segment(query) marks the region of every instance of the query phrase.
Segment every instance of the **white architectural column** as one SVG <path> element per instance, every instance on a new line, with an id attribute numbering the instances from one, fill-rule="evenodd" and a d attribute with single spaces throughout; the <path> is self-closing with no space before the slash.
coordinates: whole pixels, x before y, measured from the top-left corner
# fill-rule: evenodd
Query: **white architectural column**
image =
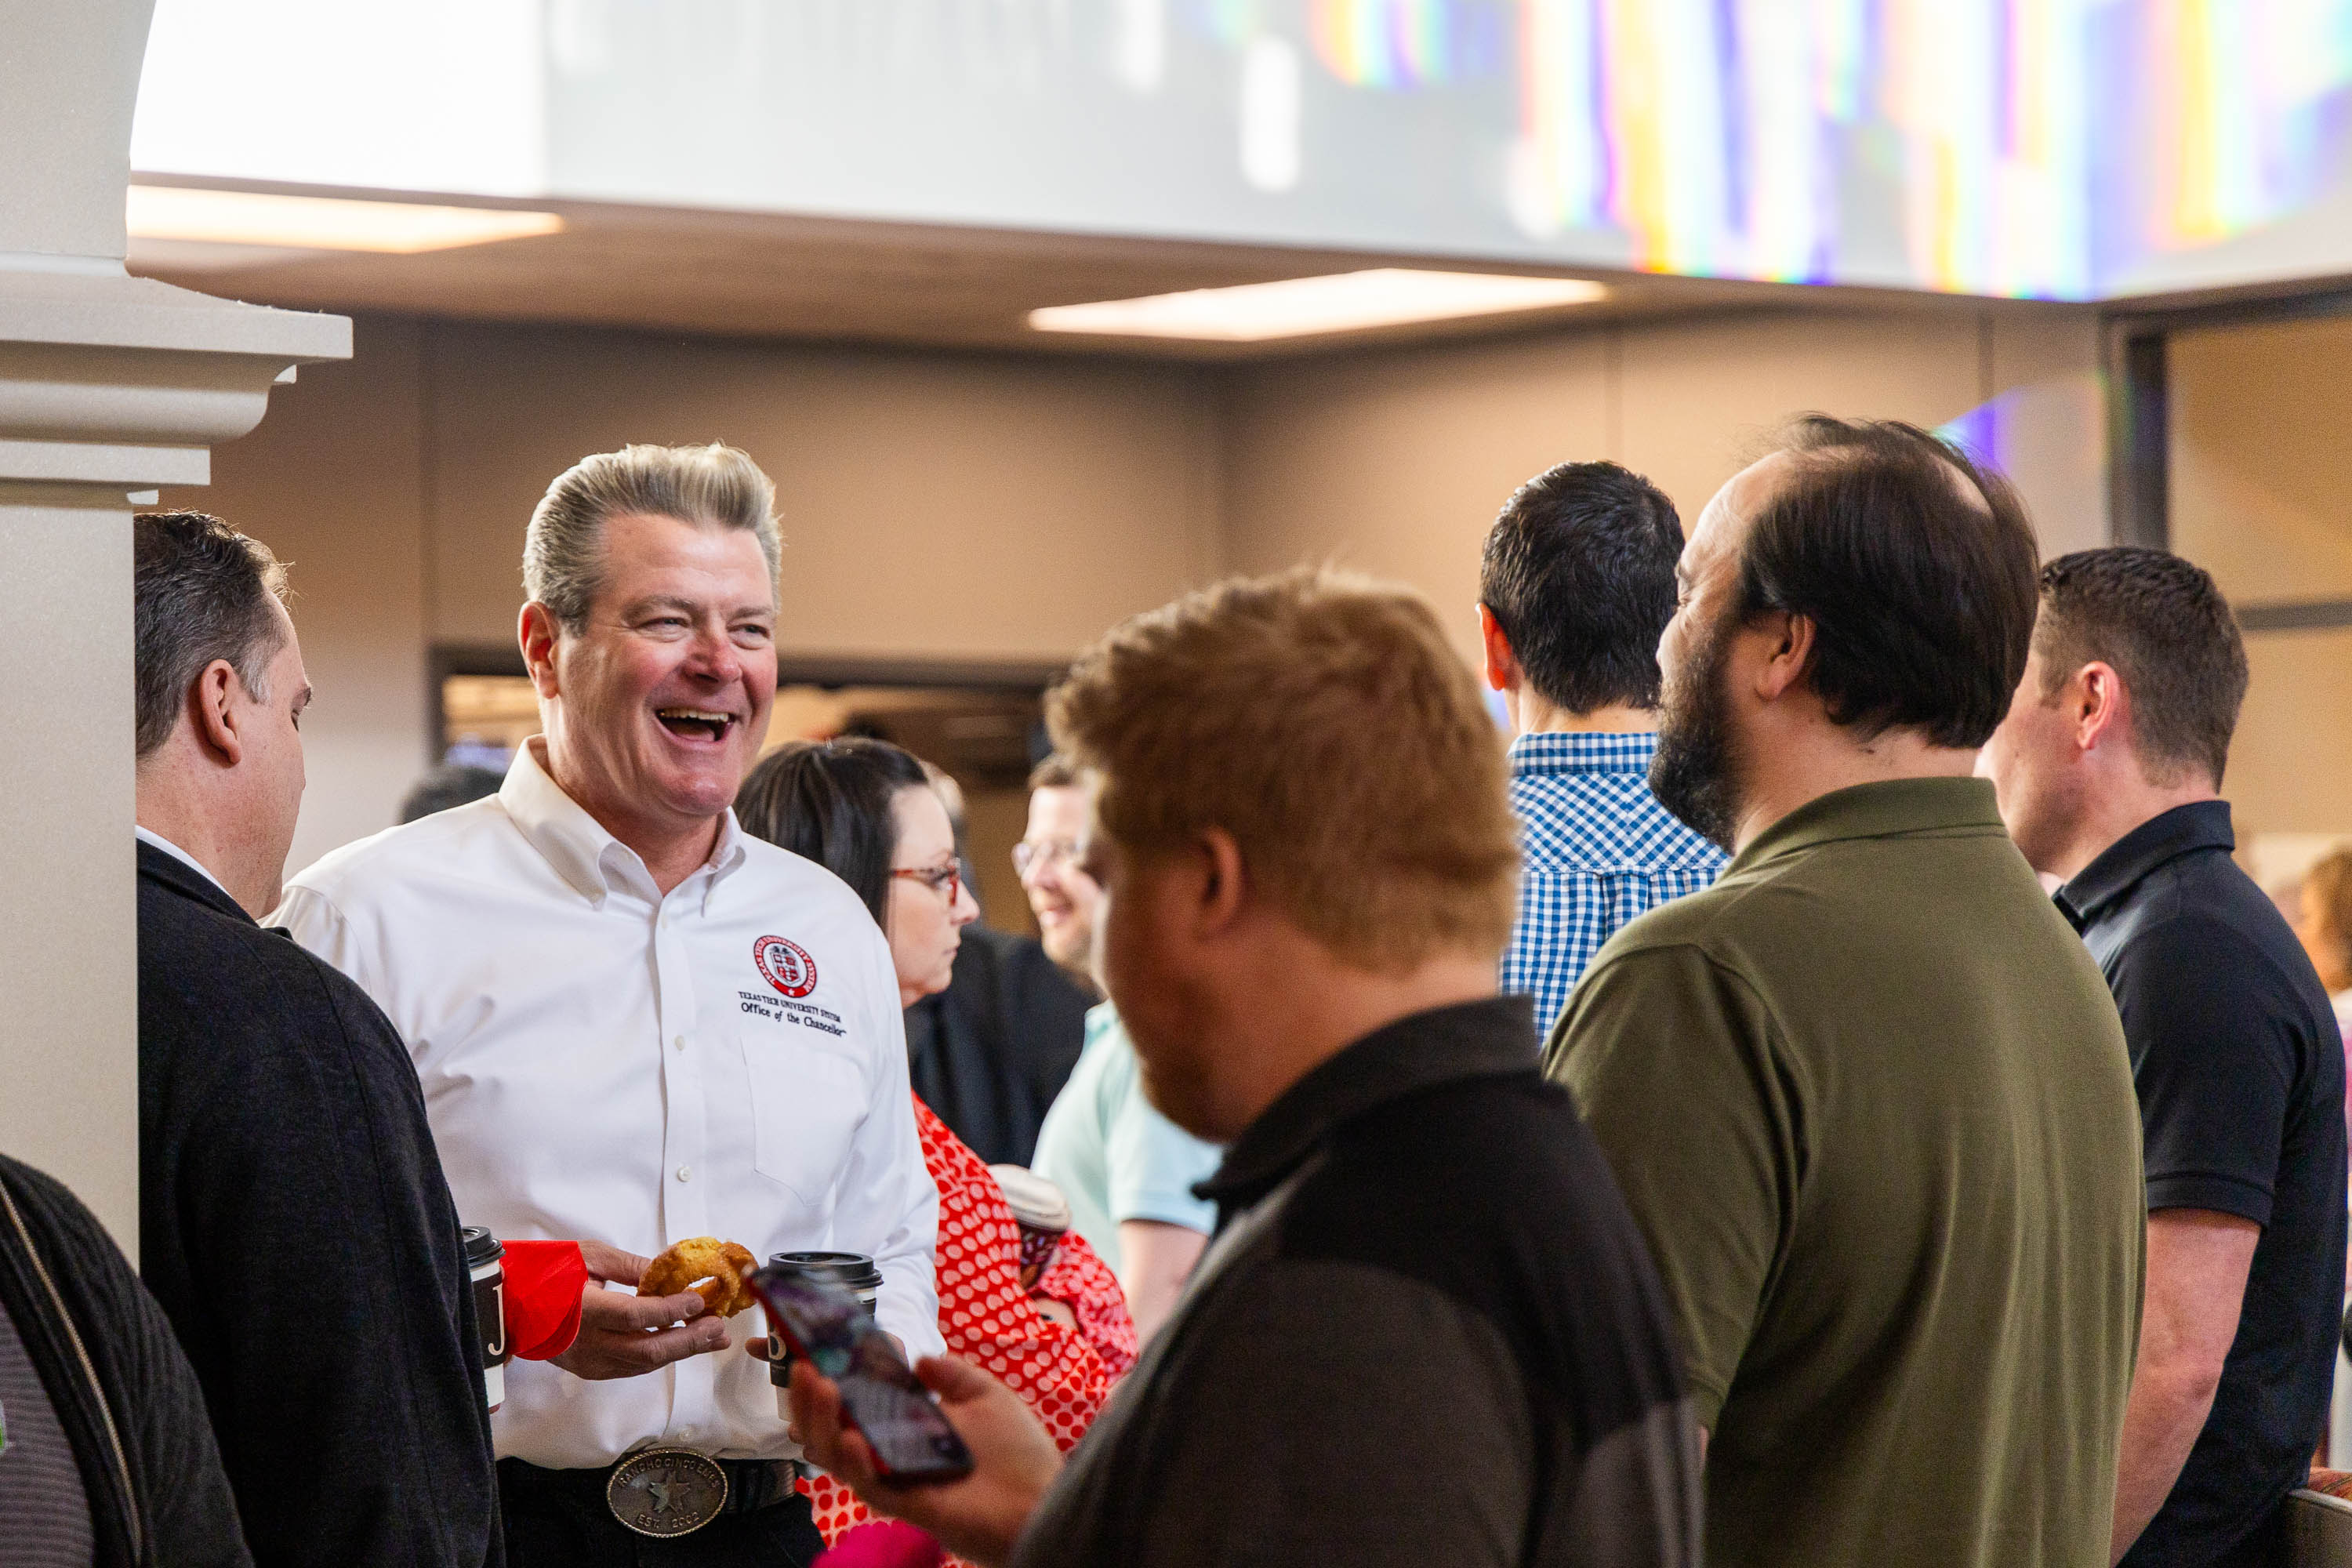
<path id="1" fill-rule="evenodd" d="M 131 510 L 159 485 L 205 483 L 211 446 L 248 432 L 265 414 L 269 388 L 300 363 L 350 355 L 348 320 L 234 304 L 124 274 L 124 202 L 131 124 L 152 0 L 0 1 L 0 1151 L 55 1174 L 90 1205 L 135 1258 L 138 1218 L 137 963 L 133 841 L 133 730 Z"/>

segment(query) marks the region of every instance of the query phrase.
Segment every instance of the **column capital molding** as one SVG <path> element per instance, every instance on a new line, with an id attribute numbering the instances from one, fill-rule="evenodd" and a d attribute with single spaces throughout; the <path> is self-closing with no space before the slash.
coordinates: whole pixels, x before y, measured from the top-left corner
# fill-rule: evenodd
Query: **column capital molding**
<path id="1" fill-rule="evenodd" d="M 23 266 L 30 258 L 0 258 L 0 501 L 55 505 L 62 501 L 118 510 L 159 486 L 208 483 L 210 447 L 250 432 L 266 412 L 269 389 L 301 364 L 350 357 L 350 319 L 229 301 L 121 272 L 118 266 L 68 269 Z"/>

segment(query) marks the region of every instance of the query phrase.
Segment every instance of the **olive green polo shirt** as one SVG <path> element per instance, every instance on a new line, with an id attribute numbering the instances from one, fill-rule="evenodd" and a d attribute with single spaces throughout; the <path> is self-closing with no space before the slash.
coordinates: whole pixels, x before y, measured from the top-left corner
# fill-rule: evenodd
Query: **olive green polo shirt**
<path id="1" fill-rule="evenodd" d="M 1739 853 L 1715 886 L 1643 914 L 1603 947 L 1549 1037 L 1545 1070 L 1570 1088 L 1610 1162 L 1663 1276 L 1708 1447 L 1706 1470 L 1707 1560 L 1746 1565 L 2105 1565 L 2121 1426 L 2137 1349 L 2145 1248 L 2139 1121 L 2126 1043 L 2101 973 L 2006 835 L 1985 781 L 1936 777 L 1833 791 L 1790 814 Z"/>

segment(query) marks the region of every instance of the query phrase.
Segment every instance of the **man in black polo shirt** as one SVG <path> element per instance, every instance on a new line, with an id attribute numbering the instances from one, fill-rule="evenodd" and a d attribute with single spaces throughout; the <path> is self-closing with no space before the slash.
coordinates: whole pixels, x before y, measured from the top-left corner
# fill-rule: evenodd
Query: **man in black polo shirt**
<path id="1" fill-rule="evenodd" d="M 2160 550 L 2114 548 L 2069 554 L 2044 566 L 2031 659 L 2006 721 L 1980 755 L 2013 837 L 2037 871 L 2065 879 L 2057 898 L 2099 963 L 2119 1005 L 2142 1110 L 2148 1221 L 2145 1320 L 2123 1440 L 2113 1551 L 2127 1563 L 2189 1565 L 2282 1562 L 2281 1503 L 2305 1474 L 2327 1417 L 2346 1251 L 2345 1069 L 2328 1000 L 2306 956 L 2273 903 L 2233 862 L 2230 806 L 2217 795 L 2249 669 L 2232 613 L 2205 572 Z"/>
<path id="2" fill-rule="evenodd" d="M 1426 605 L 1358 580 L 1312 573 L 1223 584 L 1125 624 L 1081 659 L 1048 703 L 1057 750 L 1101 778 L 1094 830 L 1107 877 L 1101 963 L 1153 1102 L 1181 1128 L 1230 1147 L 1204 1193 L 1218 1203 L 1218 1231 L 1166 1325 L 1066 1465 L 1017 1395 L 968 1363 L 937 1359 L 922 1365 L 979 1461 L 972 1476 L 945 1486 L 895 1488 L 877 1480 L 863 1440 L 842 1430 L 835 1392 L 803 1365 L 793 1395 L 810 1455 L 882 1510 L 915 1520 L 967 1559 L 1024 1568 L 1171 1568 L 1284 1562 L 1367 1568 L 1658 1568 L 1697 1562 L 1698 1442 L 1658 1283 L 1629 1213 L 1566 1094 L 1541 1082 L 1528 1000 L 1495 995 L 1495 962 L 1514 921 L 1517 850 L 1498 733 Z"/>

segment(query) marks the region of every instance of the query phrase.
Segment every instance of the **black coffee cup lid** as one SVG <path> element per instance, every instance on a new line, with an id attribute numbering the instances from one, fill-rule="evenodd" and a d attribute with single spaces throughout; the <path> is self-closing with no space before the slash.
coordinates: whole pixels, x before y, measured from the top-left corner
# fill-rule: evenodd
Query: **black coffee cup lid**
<path id="1" fill-rule="evenodd" d="M 771 1267 L 790 1270 L 814 1280 L 837 1285 L 849 1289 L 878 1289 L 883 1278 L 872 1258 L 863 1254 L 832 1251 L 799 1251 L 773 1254 L 768 1260 Z"/>
<path id="2" fill-rule="evenodd" d="M 503 1245 L 487 1226 L 466 1226 L 461 1231 L 465 1260 L 469 1268 L 498 1259 L 503 1255 Z"/>

